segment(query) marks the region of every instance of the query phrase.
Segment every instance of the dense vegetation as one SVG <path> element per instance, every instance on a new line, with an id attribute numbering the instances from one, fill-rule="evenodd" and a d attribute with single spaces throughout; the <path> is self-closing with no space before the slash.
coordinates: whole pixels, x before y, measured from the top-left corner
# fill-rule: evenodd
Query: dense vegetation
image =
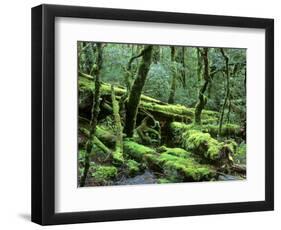
<path id="1" fill-rule="evenodd" d="M 78 66 L 79 122 L 78 138 L 79 142 L 78 167 L 78 183 L 80 187 L 103 185 L 158 183 L 169 183 L 203 181 L 234 180 L 246 178 L 246 49 L 143 45 L 78 42 Z"/>

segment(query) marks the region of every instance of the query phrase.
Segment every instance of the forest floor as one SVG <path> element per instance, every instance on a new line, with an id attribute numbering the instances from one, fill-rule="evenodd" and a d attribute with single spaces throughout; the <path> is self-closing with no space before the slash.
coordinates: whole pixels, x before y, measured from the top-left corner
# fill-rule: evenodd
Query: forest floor
<path id="1" fill-rule="evenodd" d="M 123 133 L 121 150 L 117 157 L 115 149 L 116 145 L 117 129 L 113 114 L 112 101 L 112 90 L 111 85 L 102 82 L 100 109 L 95 137 L 92 141 L 93 145 L 89 172 L 85 186 L 92 186 L 172 183 L 210 181 L 241 180 L 246 179 L 246 149 L 245 130 L 236 124 L 223 124 L 220 134 L 218 125 L 219 113 L 214 111 L 203 110 L 200 124 L 194 124 L 194 108 L 188 108 L 182 105 L 169 104 L 144 95 L 141 96 L 138 112 L 135 131 L 133 137 L 129 138 Z M 79 178 L 83 172 L 85 153 L 86 155 L 85 145 L 89 137 L 89 129 L 91 113 L 93 102 L 93 85 L 91 80 L 85 76 L 79 76 L 79 128 L 78 132 L 79 148 Z M 115 86 L 114 91 L 117 101 L 121 102 L 121 98 L 127 92 L 122 86 Z M 124 128 L 122 109 L 122 104 L 120 110 L 122 124 Z"/>

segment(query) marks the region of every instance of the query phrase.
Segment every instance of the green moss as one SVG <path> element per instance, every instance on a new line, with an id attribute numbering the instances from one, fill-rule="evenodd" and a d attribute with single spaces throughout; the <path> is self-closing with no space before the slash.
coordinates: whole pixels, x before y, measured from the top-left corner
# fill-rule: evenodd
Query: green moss
<path id="1" fill-rule="evenodd" d="M 221 143 L 211 137 L 210 134 L 195 130 L 191 130 L 187 139 L 185 139 L 184 144 L 185 148 L 190 150 L 195 153 L 198 154 L 204 155 L 205 158 L 212 160 L 218 160 L 220 157 L 220 151 L 223 146 L 223 143 Z"/>
<path id="2" fill-rule="evenodd" d="M 148 153 L 150 154 L 146 154 L 143 159 L 146 165 L 146 167 L 154 171 L 158 172 L 162 172 L 163 170 L 159 162 L 159 154 L 152 154 Z"/>
<path id="3" fill-rule="evenodd" d="M 151 148 L 145 146 L 137 143 L 133 141 L 129 140 L 124 140 L 124 144 L 123 149 L 124 147 L 124 153 L 126 154 L 132 158 L 138 161 L 142 161 L 144 156 L 147 154 L 152 154 L 156 152 Z"/>
<path id="4" fill-rule="evenodd" d="M 168 104 L 166 105 L 162 105 L 154 103 L 152 103 L 142 102 L 141 105 L 143 107 L 154 111 L 158 111 L 170 113 L 187 116 L 193 117 L 193 114 L 192 109 L 186 107 L 182 105 L 172 105 Z"/>
<path id="5" fill-rule="evenodd" d="M 92 76 L 87 76 L 84 74 L 79 74 L 79 89 L 88 90 L 94 90 L 94 86 L 92 78 Z M 102 82 L 101 85 L 101 95 L 110 95 L 111 93 L 111 85 L 107 83 Z M 164 103 L 160 101 L 150 97 L 142 94 L 141 96 L 141 100 L 152 103 L 157 103 L 164 104 Z M 118 97 L 123 95 L 126 93 L 126 89 L 124 87 L 120 86 L 114 88 L 115 95 Z"/>
<path id="6" fill-rule="evenodd" d="M 234 136 L 232 137 L 240 136 L 240 127 L 238 125 L 232 124 L 227 124 L 222 126 L 221 135 L 221 136 L 225 137 Z M 202 127 L 202 131 L 210 133 L 212 137 L 217 137 L 219 132 L 219 126 L 217 125 L 213 125 L 207 124 L 209 125 L 203 125 Z"/>
<path id="7" fill-rule="evenodd" d="M 210 160 L 212 162 L 217 162 L 223 158 L 233 161 L 231 156 L 235 153 L 237 145 L 235 141 L 231 140 L 227 140 L 224 142 L 220 142 L 212 137 L 205 129 L 207 127 L 203 125 L 190 124 L 188 125 L 178 122 L 172 122 L 170 126 L 172 134 L 176 144 L 179 144 L 183 148 L 188 151 L 190 151 L 198 156 L 202 156 L 206 159 Z M 213 126 L 209 125 L 208 128 L 213 127 L 218 130 L 217 126 Z M 204 132 L 200 131 L 203 130 Z"/>
<path id="8" fill-rule="evenodd" d="M 178 156 L 172 155 L 167 151 L 161 154 L 147 154 L 145 157 L 145 161 L 148 167 L 152 170 L 159 172 L 164 173 L 166 179 L 173 182 L 190 181 L 200 181 L 209 180 L 215 177 L 216 172 L 211 166 L 198 163 L 195 159 L 191 157 L 185 158 Z"/>
<path id="9" fill-rule="evenodd" d="M 157 149 L 157 152 L 162 153 L 170 154 L 171 155 L 180 157 L 185 158 L 190 157 L 191 153 L 186 151 L 185 149 L 179 148 L 169 148 L 165 146 L 162 146 Z"/>
<path id="10" fill-rule="evenodd" d="M 164 154 L 161 154 L 158 161 L 163 168 L 166 175 L 175 177 L 175 175 L 179 178 L 183 178 L 184 181 L 197 181 L 208 180 L 214 177 L 215 175 L 215 171 L 209 166 L 197 163 L 193 158 L 185 158 L 174 156 L 166 153 L 162 153 Z"/>
<path id="11" fill-rule="evenodd" d="M 116 165 L 121 165 L 125 162 L 124 161 L 123 153 L 117 149 L 117 150 L 113 152 L 113 164 Z"/>
<path id="12" fill-rule="evenodd" d="M 231 153 L 235 154 L 237 150 L 237 144 L 234 140 L 230 139 L 228 140 L 226 140 L 224 146 L 228 148 L 229 149 Z"/>
<path id="13" fill-rule="evenodd" d="M 94 167 L 94 172 L 91 174 L 95 182 L 96 183 L 101 184 L 105 183 L 109 180 L 110 180 L 114 179 L 117 175 L 117 168 L 113 166 L 103 166 L 99 165 Z"/>
<path id="14" fill-rule="evenodd" d="M 187 131 L 193 128 L 193 125 L 191 124 L 188 125 L 184 123 L 180 122 L 172 122 L 170 125 L 171 130 L 174 132 L 178 133 L 182 133 Z"/>
<path id="15" fill-rule="evenodd" d="M 160 184 L 162 184 L 173 183 L 174 181 L 169 178 L 160 178 L 156 181 Z"/>
<path id="16" fill-rule="evenodd" d="M 131 176 L 133 176 L 137 174 L 140 170 L 140 165 L 139 163 L 135 161 L 130 159 L 130 161 L 129 159 L 126 163 L 126 166 L 128 170 L 128 174 Z"/>

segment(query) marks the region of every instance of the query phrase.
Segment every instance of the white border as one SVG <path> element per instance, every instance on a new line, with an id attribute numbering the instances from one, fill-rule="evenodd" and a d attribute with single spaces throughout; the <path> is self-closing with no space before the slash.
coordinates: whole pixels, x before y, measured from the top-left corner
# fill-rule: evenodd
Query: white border
<path id="1" fill-rule="evenodd" d="M 60 18 L 56 18 L 55 25 L 55 71 L 56 87 L 55 91 L 56 99 L 55 109 L 56 113 L 55 118 L 56 127 L 55 132 L 56 139 L 55 144 L 55 211 L 60 212 L 91 211 L 100 210 L 167 206 L 250 201 L 260 201 L 265 199 L 265 102 L 265 59 L 265 31 L 261 29 L 249 29 L 203 26 L 132 22 L 103 20 Z M 112 42 L 164 44 L 195 46 L 230 47 L 247 48 L 247 181 L 186 183 L 158 185 L 140 185 L 82 188 L 77 188 L 77 61 L 76 44 L 78 40 Z"/>

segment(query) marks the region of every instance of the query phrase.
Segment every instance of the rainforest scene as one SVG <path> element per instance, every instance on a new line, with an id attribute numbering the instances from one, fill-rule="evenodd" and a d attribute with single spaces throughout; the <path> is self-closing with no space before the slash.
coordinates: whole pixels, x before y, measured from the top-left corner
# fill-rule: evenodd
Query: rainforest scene
<path id="1" fill-rule="evenodd" d="M 78 187 L 125 185 L 178 183 L 189 182 L 246 180 L 246 49 L 240 48 L 176 46 L 172 45 L 126 44 L 77 41 L 78 95 Z"/>

